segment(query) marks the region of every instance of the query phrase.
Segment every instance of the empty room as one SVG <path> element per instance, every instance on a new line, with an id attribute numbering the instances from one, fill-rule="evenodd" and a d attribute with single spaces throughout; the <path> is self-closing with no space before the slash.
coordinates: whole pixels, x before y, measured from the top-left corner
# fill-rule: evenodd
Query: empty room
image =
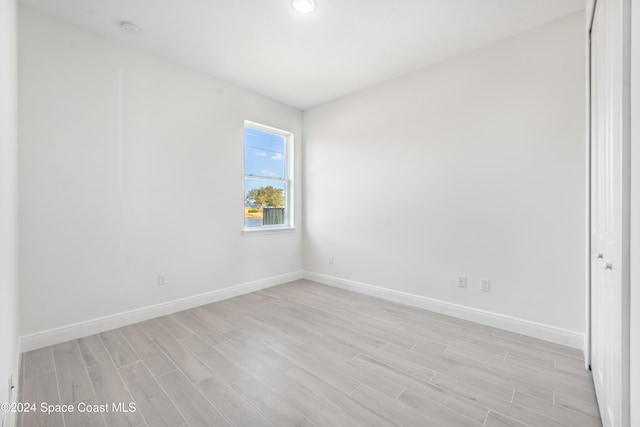
<path id="1" fill-rule="evenodd" d="M 640 426 L 640 27 L 638 0 L 237 0 L 0 0 L 0 427 L 395 426 Z"/>

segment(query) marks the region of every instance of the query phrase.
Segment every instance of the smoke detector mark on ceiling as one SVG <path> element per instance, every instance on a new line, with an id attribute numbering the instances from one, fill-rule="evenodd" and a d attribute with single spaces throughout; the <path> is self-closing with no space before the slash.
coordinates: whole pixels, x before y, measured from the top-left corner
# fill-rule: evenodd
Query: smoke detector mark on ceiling
<path id="1" fill-rule="evenodd" d="M 134 24 L 130 22 L 126 21 L 124 21 L 119 24 L 122 30 L 122 31 L 130 35 L 135 35 L 139 33 L 140 33 L 140 28 Z"/>

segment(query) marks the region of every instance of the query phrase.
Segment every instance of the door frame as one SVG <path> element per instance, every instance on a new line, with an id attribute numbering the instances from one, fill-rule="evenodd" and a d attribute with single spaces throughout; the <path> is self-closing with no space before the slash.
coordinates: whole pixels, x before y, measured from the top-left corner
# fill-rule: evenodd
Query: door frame
<path id="1" fill-rule="evenodd" d="M 630 285 L 630 402 L 640 402 L 640 0 L 632 0 L 631 9 L 631 83 L 631 171 L 631 181 L 630 185 L 631 195 L 631 226 L 630 257 L 631 261 Z M 631 426 L 640 425 L 640 405 L 633 405 L 630 409 L 630 422 Z"/>
<path id="2" fill-rule="evenodd" d="M 585 11 L 585 67 L 586 73 L 585 85 L 586 91 L 585 114 L 585 142 L 586 146 L 585 167 L 585 207 L 585 251 L 584 255 L 585 275 L 585 329 L 583 349 L 585 368 L 591 370 L 591 162 L 592 158 L 591 151 L 591 29 L 595 12 L 596 0 L 587 0 Z"/>
<path id="3" fill-rule="evenodd" d="M 622 290 L 623 300 L 629 304 L 626 311 L 622 313 L 622 324 L 626 326 L 626 334 L 622 337 L 623 347 L 621 364 L 623 371 L 623 426 L 640 425 L 640 407 L 631 408 L 630 402 L 640 400 L 640 311 L 640 213 L 640 87 L 635 87 L 634 83 L 640 84 L 640 23 L 640 0 L 622 0 L 623 18 L 622 38 L 623 42 L 623 80 L 626 88 L 623 92 L 623 118 L 622 149 L 624 163 L 622 181 L 622 255 L 621 263 L 622 273 Z M 592 281 L 591 262 L 591 79 L 591 30 L 597 2 L 607 0 L 587 0 L 585 12 L 586 16 L 585 32 L 586 36 L 586 111 L 587 176 L 586 219 L 586 251 L 585 265 L 586 271 L 585 326 L 584 354 L 586 367 L 591 369 L 591 285 Z M 638 71 L 638 78 L 632 81 L 631 68 Z M 632 23 L 638 29 L 637 34 L 632 32 Z M 632 294 L 636 300 L 631 301 Z M 630 262 L 636 260 L 635 264 Z"/>

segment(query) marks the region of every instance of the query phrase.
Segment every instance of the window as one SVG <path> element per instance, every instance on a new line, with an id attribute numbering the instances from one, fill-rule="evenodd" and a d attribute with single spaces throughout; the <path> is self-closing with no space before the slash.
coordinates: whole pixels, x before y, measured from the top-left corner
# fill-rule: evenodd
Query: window
<path id="1" fill-rule="evenodd" d="M 291 146 L 293 137 L 292 133 L 276 129 L 251 122 L 245 121 L 244 136 L 244 230 L 249 231 L 288 228 L 292 228 L 292 217 Z"/>

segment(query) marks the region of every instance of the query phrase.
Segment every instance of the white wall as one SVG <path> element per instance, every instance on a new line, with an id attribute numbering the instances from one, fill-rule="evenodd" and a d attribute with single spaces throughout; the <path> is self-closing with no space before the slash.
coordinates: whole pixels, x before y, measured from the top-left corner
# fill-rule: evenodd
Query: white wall
<path id="1" fill-rule="evenodd" d="M 21 334 L 25 335 L 300 270 L 301 232 L 243 237 L 243 121 L 247 119 L 294 132 L 298 136 L 295 151 L 300 159 L 301 112 L 123 44 L 75 28 L 25 7 L 19 7 L 20 138 L 19 173 L 21 308 Z M 157 287 L 157 274 L 165 274 L 169 285 Z M 300 225 L 300 210 L 298 205 L 296 223 Z M 295 178 L 300 178 L 299 161 Z"/>
<path id="2" fill-rule="evenodd" d="M 17 100 L 16 85 L 17 81 L 16 32 L 16 5 L 14 0 L 2 0 L 0 4 L 0 174 L 0 402 L 8 402 L 12 397 L 7 387 L 10 371 L 17 369 L 18 352 L 17 343 L 18 322 L 17 239 L 17 200 L 16 196 L 17 184 Z M 0 422 L 10 426 L 10 415 L 0 412 Z"/>
<path id="3" fill-rule="evenodd" d="M 496 313 L 580 333 L 584 332 L 585 175 L 584 12 L 580 12 L 529 32 L 305 112 L 304 191 L 305 230 L 303 263 L 305 270 Z M 479 289 L 480 278 L 492 279 L 492 292 L 482 294 Z M 461 273 L 469 277 L 469 289 L 457 289 L 456 276 Z M 334 264 L 328 264 L 328 254 L 334 255 Z"/>

